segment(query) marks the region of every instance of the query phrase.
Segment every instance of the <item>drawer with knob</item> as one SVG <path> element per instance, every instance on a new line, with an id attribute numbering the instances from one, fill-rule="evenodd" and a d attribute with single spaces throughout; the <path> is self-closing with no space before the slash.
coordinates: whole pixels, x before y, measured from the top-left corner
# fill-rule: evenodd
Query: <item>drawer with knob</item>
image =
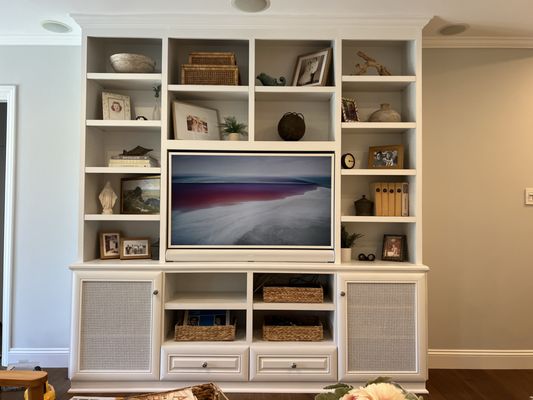
<path id="1" fill-rule="evenodd" d="M 258 381 L 280 380 L 281 381 L 311 381 L 315 380 L 328 381 L 335 381 L 337 377 L 337 371 L 336 367 L 337 361 L 335 347 L 325 351 L 312 354 L 300 354 L 296 353 L 288 354 L 281 353 L 276 354 L 267 352 L 263 349 L 259 350 L 251 349 L 251 380 Z"/>
<path id="2" fill-rule="evenodd" d="M 205 346 L 191 345 L 190 342 L 187 348 L 181 346 L 177 346 L 173 349 L 162 348 L 162 363 L 161 368 L 163 380 L 211 380 L 240 381 L 247 380 L 248 374 L 248 348 L 244 346 L 240 347 L 232 345 L 229 349 L 224 346 Z"/>

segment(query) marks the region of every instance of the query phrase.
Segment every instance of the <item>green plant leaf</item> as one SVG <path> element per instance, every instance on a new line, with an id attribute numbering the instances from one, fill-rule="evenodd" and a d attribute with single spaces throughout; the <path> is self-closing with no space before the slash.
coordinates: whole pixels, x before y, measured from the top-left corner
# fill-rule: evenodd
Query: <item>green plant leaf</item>
<path id="1" fill-rule="evenodd" d="M 323 388 L 327 390 L 333 389 L 342 388 L 350 388 L 350 391 L 353 387 L 353 386 L 340 382 L 338 382 L 338 383 L 326 386 L 326 387 Z"/>

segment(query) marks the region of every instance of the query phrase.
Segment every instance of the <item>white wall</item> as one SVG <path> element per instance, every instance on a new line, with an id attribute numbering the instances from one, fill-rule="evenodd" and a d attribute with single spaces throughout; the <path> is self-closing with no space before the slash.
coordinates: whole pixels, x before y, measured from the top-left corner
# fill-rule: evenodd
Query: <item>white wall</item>
<path id="1" fill-rule="evenodd" d="M 79 47 L 17 46 L 0 46 L 0 84 L 17 84 L 17 115 L 15 223 L 12 316 L 12 341 L 9 361 L 25 360 L 37 361 L 46 366 L 57 364 L 67 365 L 67 352 L 69 346 L 71 287 L 68 265 L 76 260 L 77 252 L 79 175 L 80 99 L 81 59 Z"/>
<path id="2" fill-rule="evenodd" d="M 533 322 L 531 307 L 533 303 L 533 206 L 524 206 L 524 189 L 533 185 L 533 50 L 489 49 L 425 49 L 423 53 L 423 130 L 424 262 L 432 268 L 429 275 L 429 348 L 443 350 L 430 356 L 430 367 L 515 368 L 533 368 Z"/>

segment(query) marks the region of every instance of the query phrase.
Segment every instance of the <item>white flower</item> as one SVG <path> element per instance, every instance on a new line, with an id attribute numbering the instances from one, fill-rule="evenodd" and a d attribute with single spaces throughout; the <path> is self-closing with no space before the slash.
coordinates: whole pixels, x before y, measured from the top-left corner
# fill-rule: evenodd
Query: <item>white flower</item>
<path id="1" fill-rule="evenodd" d="M 405 400 L 405 397 L 401 389 L 391 384 L 387 383 L 380 383 L 376 384 L 371 384 L 365 387 L 360 387 L 360 388 L 351 390 L 348 394 L 343 397 L 342 400 Z M 351 397 L 345 398 L 345 397 L 351 394 Z"/>

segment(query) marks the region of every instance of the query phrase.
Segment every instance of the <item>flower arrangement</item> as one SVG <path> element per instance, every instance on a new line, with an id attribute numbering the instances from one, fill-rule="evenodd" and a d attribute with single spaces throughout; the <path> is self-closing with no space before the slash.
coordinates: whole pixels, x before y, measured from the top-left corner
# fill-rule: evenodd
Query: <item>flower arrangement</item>
<path id="1" fill-rule="evenodd" d="M 388 377 L 380 377 L 372 381 L 367 382 L 364 386 L 357 388 L 347 384 L 339 383 L 324 387 L 330 392 L 321 393 L 315 396 L 315 400 L 423 400 L 423 398 L 416 395 L 405 390 L 398 384 L 394 382 Z"/>

